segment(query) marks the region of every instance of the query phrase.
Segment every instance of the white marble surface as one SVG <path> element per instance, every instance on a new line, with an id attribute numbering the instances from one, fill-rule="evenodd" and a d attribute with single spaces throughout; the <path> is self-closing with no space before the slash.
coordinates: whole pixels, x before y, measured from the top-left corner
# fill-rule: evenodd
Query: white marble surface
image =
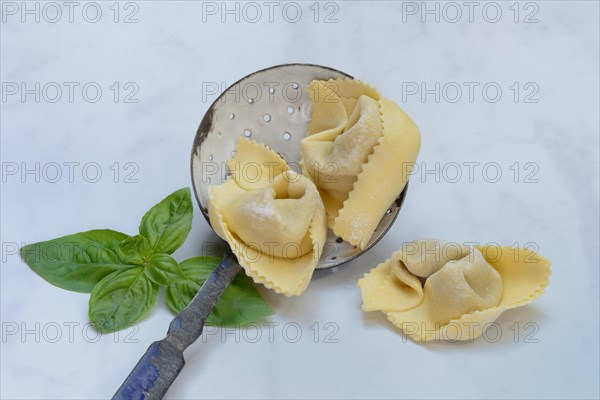
<path id="1" fill-rule="evenodd" d="M 440 3 L 440 23 L 431 15 L 409 15 L 413 5 L 399 2 L 336 2 L 338 23 L 321 23 L 327 11 L 321 3 L 318 24 L 308 2 L 297 2 L 303 13 L 299 23 L 286 22 L 278 5 L 270 24 L 267 6 L 260 2 L 262 20 L 250 24 L 255 12 L 247 8 L 237 24 L 231 14 L 223 24 L 219 14 L 203 16 L 203 8 L 222 3 L 136 1 L 138 23 L 115 23 L 110 1 L 99 3 L 103 13 L 99 23 L 86 22 L 81 13 L 85 2 L 76 7 L 71 24 L 64 5 L 61 21 L 49 23 L 57 11 L 40 6 L 40 23 L 18 11 L 2 2 L 1 79 L 3 83 L 1 152 L 3 167 L 1 218 L 2 263 L 1 272 L 1 398 L 109 398 L 151 342 L 163 337 L 172 316 L 160 296 L 154 311 L 133 331 L 98 338 L 86 327 L 88 295 L 59 290 L 37 277 L 15 254 L 15 246 L 104 226 L 133 234 L 143 211 L 173 190 L 190 185 L 189 152 L 197 125 L 214 96 L 202 97 L 203 82 L 231 83 L 253 70 L 281 63 L 306 62 L 336 67 L 377 86 L 383 94 L 399 102 L 419 125 L 424 139 L 419 161 L 426 168 L 461 163 L 463 176 L 457 183 L 418 173 L 412 180 L 408 198 L 394 228 L 372 251 L 340 269 L 319 274 L 300 298 L 285 298 L 262 290 L 278 313 L 258 329 L 238 333 L 212 330 L 186 351 L 187 365 L 167 396 L 173 398 L 598 398 L 599 267 L 598 2 L 542 1 L 520 5 L 519 23 L 514 22 L 513 2 L 499 3 L 503 15 L 497 23 L 486 22 L 481 13 L 486 3 L 478 3 L 470 23 L 467 9 L 461 1 L 462 19 L 452 24 L 456 12 Z M 380 314 L 361 312 L 357 278 L 406 242 L 423 236 L 458 241 L 537 243 L 540 252 L 553 261 L 551 283 L 544 295 L 532 305 L 505 313 L 498 322 L 503 336 L 496 342 L 481 339 L 471 344 L 436 343 L 423 346 L 404 339 Z M 203 253 L 203 244 L 216 239 L 196 208 L 193 231 L 176 256 L 179 260 Z M 59 102 L 49 102 L 55 95 L 50 86 L 37 104 L 33 96 L 10 95 L 12 84 L 58 82 L 65 89 Z M 463 97 L 454 104 L 452 83 L 437 103 L 431 93 L 424 100 L 406 90 L 424 82 L 428 88 L 453 82 L 463 87 Z M 83 99 L 80 89 L 87 82 L 96 82 L 104 91 L 98 103 Z M 498 183 L 487 182 L 480 172 L 483 164 L 497 162 L 503 174 Z M 80 168 L 87 163 L 98 163 L 103 174 L 97 183 L 86 182 Z M 496 104 L 482 97 L 481 87 L 494 81 L 503 91 Z M 136 83 L 138 103 L 123 103 L 124 83 Z M 136 183 L 126 183 L 123 168 L 128 162 L 137 164 Z M 46 170 L 37 183 L 35 174 L 21 175 L 21 167 L 34 168 L 36 162 Z M 525 183 L 525 164 L 537 165 L 536 183 Z M 54 184 L 50 163 L 62 164 L 63 176 Z M 70 103 L 64 82 L 80 82 Z M 71 183 L 64 162 L 79 162 Z M 470 183 L 465 162 L 480 162 Z M 116 104 L 110 86 L 119 81 L 122 91 Z M 536 103 L 524 103 L 525 95 L 537 87 Z M 477 82 L 472 103 L 469 99 L 466 82 Z M 115 183 L 111 166 L 117 161 L 122 172 Z M 521 172 L 515 184 L 512 166 L 517 161 Z M 302 328 L 302 336 L 293 344 L 295 326 Z M 533 11 L 538 23 L 521 22 Z M 120 18 L 136 9 L 120 7 Z M 515 103 L 513 82 L 521 87 Z M 487 6 L 487 19 L 494 18 L 494 9 Z M 87 6 L 88 18 L 94 18 L 94 9 Z M 7 174 L 16 164 L 19 173 Z"/>

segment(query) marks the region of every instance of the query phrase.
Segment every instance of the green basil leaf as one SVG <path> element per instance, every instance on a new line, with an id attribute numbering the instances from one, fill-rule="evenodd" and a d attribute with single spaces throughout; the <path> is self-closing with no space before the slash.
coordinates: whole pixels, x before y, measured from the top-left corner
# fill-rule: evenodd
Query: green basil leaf
<path id="1" fill-rule="evenodd" d="M 208 278 L 221 260 L 215 257 L 206 256 L 202 257 L 197 257 L 186 260 L 179 264 L 187 280 L 170 285 L 166 288 L 165 295 L 167 304 L 171 310 L 177 313 L 181 312 L 189 303 L 198 291 L 202 285 Z"/>
<path id="2" fill-rule="evenodd" d="M 274 310 L 266 303 L 257 290 L 252 280 L 242 271 L 236 277 L 228 288 L 224 292 L 216 306 L 207 319 L 206 323 L 210 326 L 228 326 L 237 327 L 260 321 L 265 317 L 274 314 Z"/>
<path id="3" fill-rule="evenodd" d="M 102 279 L 92 290 L 89 303 L 89 318 L 96 328 L 102 331 L 111 332 L 123 329 L 133 325 L 147 314 L 155 303 L 159 289 L 145 276 L 143 266 L 129 269 L 115 272 Z"/>
<path id="4" fill-rule="evenodd" d="M 183 188 L 173 193 L 150 209 L 143 217 L 139 229 L 140 234 L 146 237 L 155 253 L 164 253 L 171 254 L 182 245 L 191 229 L 193 210 L 189 188 Z"/>
<path id="5" fill-rule="evenodd" d="M 50 283 L 64 289 L 78 292 L 89 293 L 100 280 L 113 272 L 133 267 L 128 261 L 121 258 L 118 250 L 120 242 L 127 238 L 126 234 L 111 230 L 91 230 L 25 246 L 21 248 L 20 253 L 23 260 L 39 275 Z"/>
<path id="6" fill-rule="evenodd" d="M 165 286 L 172 284 L 178 281 L 184 280 L 186 279 L 177 261 L 167 254 L 159 253 L 152 256 L 146 265 L 144 271 L 147 277 L 158 285 Z"/>
<path id="7" fill-rule="evenodd" d="M 260 321 L 265 317 L 274 313 L 273 309 L 268 306 L 255 287 L 253 281 L 241 271 L 227 288 L 207 319 L 205 324 L 209 326 L 241 326 Z M 176 313 L 181 312 L 189 303 L 221 260 L 214 257 L 196 257 L 183 261 L 180 265 L 185 275 L 188 279 L 168 286 L 165 293 L 167 305 Z"/>
<path id="8" fill-rule="evenodd" d="M 119 243 L 119 255 L 122 260 L 125 260 L 129 263 L 139 265 L 144 265 L 151 256 L 152 254 L 152 249 L 147 239 L 142 234 L 128 237 Z"/>

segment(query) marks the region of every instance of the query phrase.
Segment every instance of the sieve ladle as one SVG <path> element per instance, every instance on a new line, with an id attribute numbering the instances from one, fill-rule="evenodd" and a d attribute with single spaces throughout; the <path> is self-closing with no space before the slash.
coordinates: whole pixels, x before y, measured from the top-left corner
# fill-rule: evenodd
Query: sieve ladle
<path id="1" fill-rule="evenodd" d="M 221 184 L 228 176 L 226 161 L 234 154 L 237 137 L 242 136 L 267 145 L 297 170 L 300 157 L 300 141 L 304 136 L 310 121 L 311 100 L 308 91 L 308 84 L 315 79 L 323 80 L 352 76 L 332 68 L 310 64 L 286 64 L 263 69 L 246 76 L 230 86 L 216 99 L 206 113 L 197 131 L 192 149 L 191 170 L 194 191 L 203 215 L 209 224 L 208 207 L 208 190 L 211 185 Z M 190 303 L 171 323 L 166 338 L 152 343 L 112 399 L 161 399 L 186 363 L 182 352 L 201 335 L 205 321 L 225 289 L 241 269 L 234 255 L 228 250 L 219 264 Z M 323 253 L 316 268 L 320 270 L 335 267 L 352 260 L 368 250 L 385 235 L 395 220 L 402 204 L 407 190 L 407 185 L 386 212 L 365 249 L 361 250 L 341 240 L 329 231 Z"/>

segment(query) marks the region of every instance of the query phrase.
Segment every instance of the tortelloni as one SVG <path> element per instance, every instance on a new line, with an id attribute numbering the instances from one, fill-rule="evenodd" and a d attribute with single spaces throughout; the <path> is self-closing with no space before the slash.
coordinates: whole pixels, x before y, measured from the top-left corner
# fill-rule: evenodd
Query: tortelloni
<path id="1" fill-rule="evenodd" d="M 287 296 L 298 295 L 305 290 L 311 278 L 325 243 L 327 229 L 324 208 L 315 185 L 306 177 L 293 171 L 281 157 L 263 145 L 240 137 L 234 158 L 228 160 L 228 167 L 233 175 L 222 184 L 210 188 L 209 217 L 217 234 L 229 243 L 240 264 L 255 281 Z"/>
<path id="2" fill-rule="evenodd" d="M 435 240 L 418 240 L 405 246 L 364 276 L 358 283 L 362 293 L 364 311 L 382 311 L 392 323 L 416 341 L 447 340 L 472 340 L 482 335 L 484 331 L 505 310 L 525 305 L 541 295 L 548 283 L 550 261 L 530 250 L 517 248 L 490 246 L 468 248 L 461 245 Z"/>
<path id="3" fill-rule="evenodd" d="M 382 97 L 374 88 L 357 80 L 340 78 L 326 81 L 314 81 L 308 86 L 312 102 L 312 115 L 306 137 L 301 140 L 301 163 L 304 174 L 310 177 L 319 190 L 326 210 L 328 225 L 337 236 L 362 249 L 366 247 L 375 229 L 388 208 L 404 188 L 420 148 L 420 134 L 416 125 L 395 103 Z"/>

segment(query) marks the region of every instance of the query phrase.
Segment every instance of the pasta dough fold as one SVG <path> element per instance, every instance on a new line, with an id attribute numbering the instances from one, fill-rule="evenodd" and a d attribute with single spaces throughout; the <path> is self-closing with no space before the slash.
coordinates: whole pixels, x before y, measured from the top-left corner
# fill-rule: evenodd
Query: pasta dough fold
<path id="1" fill-rule="evenodd" d="M 405 186 L 420 148 L 420 134 L 414 122 L 392 101 L 382 98 L 374 88 L 357 80 L 340 78 L 327 81 L 313 81 L 309 86 L 312 103 L 312 116 L 307 135 L 301 142 L 301 163 L 304 174 L 310 177 L 319 190 L 326 210 L 328 225 L 334 233 L 350 243 L 364 250 L 384 214 Z"/>
<path id="2" fill-rule="evenodd" d="M 326 227 L 324 207 L 314 184 L 307 178 L 295 172 L 276 154 L 267 147 L 240 137 L 235 155 L 227 164 L 232 176 L 222 184 L 210 187 L 209 216 L 216 233 L 228 243 L 247 274 L 257 282 L 287 296 L 298 295 L 306 289 L 324 246 L 326 237 Z"/>
<path id="3" fill-rule="evenodd" d="M 423 240 L 413 242 L 393 254 L 390 258 L 373 269 L 357 282 L 362 294 L 364 311 L 382 311 L 394 325 L 416 341 L 445 340 L 471 340 L 482 335 L 485 328 L 505 310 L 525 305 L 541 295 L 548 283 L 550 261 L 530 250 L 517 248 L 488 246 L 471 248 L 436 240 Z"/>

